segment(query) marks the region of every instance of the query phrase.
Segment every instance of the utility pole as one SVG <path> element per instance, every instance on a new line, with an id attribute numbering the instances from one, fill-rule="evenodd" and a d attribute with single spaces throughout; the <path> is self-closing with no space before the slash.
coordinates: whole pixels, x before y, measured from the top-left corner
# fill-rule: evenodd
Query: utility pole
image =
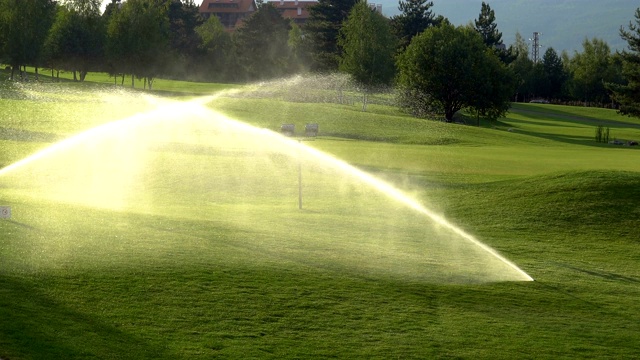
<path id="1" fill-rule="evenodd" d="M 536 64 L 539 62 L 540 58 L 539 54 L 539 50 L 541 46 L 539 42 L 539 38 L 542 34 L 538 32 L 534 32 L 533 34 L 533 38 L 529 40 L 533 41 L 532 46 L 532 55 L 534 64 Z"/>

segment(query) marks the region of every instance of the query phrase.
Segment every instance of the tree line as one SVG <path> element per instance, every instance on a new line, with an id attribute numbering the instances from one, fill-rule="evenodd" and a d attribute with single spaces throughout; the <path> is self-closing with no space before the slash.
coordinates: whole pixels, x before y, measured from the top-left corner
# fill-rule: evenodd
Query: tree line
<path id="1" fill-rule="evenodd" d="M 137 78 L 150 88 L 157 77 L 207 81 L 241 82 L 275 78 L 302 72 L 347 72 L 359 84 L 365 95 L 370 92 L 385 87 L 397 88 L 401 105 L 420 117 L 441 113 L 449 122 L 459 109 L 469 109 L 478 116 L 496 118 L 504 114 L 511 101 L 528 101 L 542 99 L 556 102 L 619 106 L 623 112 L 632 113 L 639 108 L 629 101 L 635 101 L 638 67 L 640 12 L 635 12 L 636 22 L 621 28 L 621 36 L 630 44 L 627 51 L 613 53 L 605 42 L 596 38 L 583 40 L 583 51 L 570 54 L 547 48 L 539 62 L 532 61 L 528 43 L 517 33 L 515 43 L 507 47 L 497 26 L 495 11 L 484 1 L 477 19 L 464 26 L 453 26 L 446 18 L 432 13 L 433 1 L 421 0 L 398 1 L 400 13 L 388 19 L 370 7 L 366 0 L 320 0 L 310 10 L 310 17 L 302 28 L 282 16 L 272 4 L 258 0 L 258 9 L 233 33 L 226 32 L 216 15 L 203 20 L 193 0 L 112 0 L 102 12 L 100 0 L 0 0 L 0 62 L 11 65 L 11 79 L 18 77 L 26 66 L 51 71 L 52 76 L 60 71 L 73 72 L 76 81 L 83 81 L 87 73 L 93 71 L 107 72 L 122 84 L 129 75 L 133 87 Z"/>

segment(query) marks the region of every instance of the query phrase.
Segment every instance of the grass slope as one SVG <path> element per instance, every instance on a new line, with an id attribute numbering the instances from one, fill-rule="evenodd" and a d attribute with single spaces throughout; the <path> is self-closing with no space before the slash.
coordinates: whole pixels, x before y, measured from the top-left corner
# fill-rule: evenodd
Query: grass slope
<path id="1" fill-rule="evenodd" d="M 594 143 L 594 121 L 616 122 L 615 137 L 638 140 L 640 135 L 632 120 L 619 118 L 614 112 L 520 104 L 493 130 L 412 119 L 388 107 L 373 104 L 366 114 L 349 105 L 300 103 L 263 99 L 235 97 L 219 99 L 209 105 L 235 118 L 275 131 L 281 123 L 320 123 L 321 138 L 308 143 L 394 183 L 459 224 L 524 268 L 537 281 L 472 284 L 446 284 L 357 267 L 373 254 L 368 246 L 356 265 L 329 259 L 328 243 L 318 242 L 317 227 L 353 255 L 362 244 L 348 241 L 380 226 L 364 209 L 354 210 L 346 202 L 335 215 L 327 210 L 335 206 L 324 193 L 312 203 L 317 209 L 303 213 L 286 205 L 275 209 L 268 199 L 238 206 L 230 202 L 206 213 L 188 203 L 205 197 L 206 190 L 167 176 L 154 176 L 140 187 L 154 191 L 171 208 L 142 212 L 142 197 L 130 210 L 111 210 L 61 202 L 21 190 L 18 182 L 1 179 L 0 197 L 15 210 L 14 220 L 0 222 L 0 359 L 117 358 L 394 358 L 632 358 L 638 356 L 640 257 L 638 248 L 640 164 L 637 149 Z M 83 94 L 72 93 L 67 101 L 0 100 L 3 122 L 2 162 L 9 165 L 35 150 L 111 118 L 131 115 L 154 106 L 142 97 L 110 114 L 108 101 L 87 104 Z M 166 157 L 192 168 L 199 151 L 167 152 Z M 374 218 L 394 220 L 403 211 L 385 209 Z M 248 227 L 243 214 L 259 213 L 264 221 Z M 175 184 L 172 195 L 163 197 L 165 184 Z M 362 193 L 358 200 L 371 205 L 371 194 Z M 396 240 L 399 229 L 386 235 Z M 287 223 L 306 224 L 291 229 Z M 361 211 L 362 219 L 351 217 Z"/>

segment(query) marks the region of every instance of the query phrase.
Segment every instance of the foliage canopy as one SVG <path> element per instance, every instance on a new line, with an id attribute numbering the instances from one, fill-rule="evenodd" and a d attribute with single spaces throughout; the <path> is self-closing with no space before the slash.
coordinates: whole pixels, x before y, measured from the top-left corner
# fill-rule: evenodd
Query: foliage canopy
<path id="1" fill-rule="evenodd" d="M 628 50 L 621 53 L 623 70 L 622 68 L 622 73 L 627 82 L 626 84 L 620 84 L 610 83 L 606 85 L 613 93 L 613 97 L 620 105 L 620 113 L 632 116 L 640 117 L 640 7 L 635 11 L 635 24 L 630 21 L 628 30 L 623 28 L 620 29 L 621 36 L 628 44 Z"/>
<path id="2" fill-rule="evenodd" d="M 400 0 L 398 9 L 401 13 L 391 18 L 391 26 L 399 40 L 400 51 L 403 51 L 409 44 L 414 36 L 418 35 L 428 28 L 438 24 L 443 20 L 440 18 L 436 18 L 431 8 L 434 6 L 433 1 L 423 0 L 418 0 L 406 1 Z"/>
<path id="3" fill-rule="evenodd" d="M 341 50 L 338 44 L 339 33 L 343 23 L 347 18 L 351 9 L 359 0 L 319 0 L 317 4 L 311 7 L 308 21 L 306 25 L 306 32 L 309 37 L 309 50 L 312 61 L 311 69 L 324 72 L 337 70 L 341 54 Z"/>
<path id="4" fill-rule="evenodd" d="M 443 24 L 429 29 L 415 37 L 405 52 L 398 59 L 399 75 L 399 83 L 405 93 L 409 93 L 411 97 L 418 96 L 422 100 L 417 104 L 411 104 L 410 107 L 421 107 L 445 115 L 446 121 L 453 121 L 454 114 L 467 106 L 495 117 L 502 114 L 508 109 L 509 99 L 514 89 L 513 75 L 497 58 L 493 52 L 485 46 L 480 36 L 475 30 L 468 27 L 455 27 L 449 24 Z"/>
<path id="5" fill-rule="evenodd" d="M 290 22 L 283 18 L 278 10 L 271 3 L 261 5 L 258 10 L 247 19 L 242 27 L 237 30 L 234 38 L 239 62 L 244 68 L 249 77 L 255 79 L 279 77 L 286 72 L 289 55 L 288 37 L 290 28 Z"/>
<path id="6" fill-rule="evenodd" d="M 396 46 L 396 39 L 393 35 L 387 19 L 376 11 L 371 10 L 365 1 L 360 1 L 355 5 L 340 31 L 339 44 L 343 50 L 339 66 L 340 70 L 349 74 L 359 83 L 368 89 L 385 85 L 390 85 L 395 75 L 394 55 Z"/>

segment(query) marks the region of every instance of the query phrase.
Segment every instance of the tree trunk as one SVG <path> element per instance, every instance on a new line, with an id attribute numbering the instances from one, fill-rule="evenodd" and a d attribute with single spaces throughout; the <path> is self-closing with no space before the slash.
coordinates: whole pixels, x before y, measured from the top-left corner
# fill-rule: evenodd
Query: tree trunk
<path id="1" fill-rule="evenodd" d="M 125 75 L 123 72 L 121 79 L 121 86 L 124 86 Z"/>
<path id="2" fill-rule="evenodd" d="M 457 111 L 453 109 L 446 109 L 445 112 L 445 118 L 446 122 L 450 123 L 453 122 L 453 117 Z"/>
<path id="3" fill-rule="evenodd" d="M 135 78 L 134 74 L 131 75 L 132 81 L 132 88 L 135 88 Z"/>

